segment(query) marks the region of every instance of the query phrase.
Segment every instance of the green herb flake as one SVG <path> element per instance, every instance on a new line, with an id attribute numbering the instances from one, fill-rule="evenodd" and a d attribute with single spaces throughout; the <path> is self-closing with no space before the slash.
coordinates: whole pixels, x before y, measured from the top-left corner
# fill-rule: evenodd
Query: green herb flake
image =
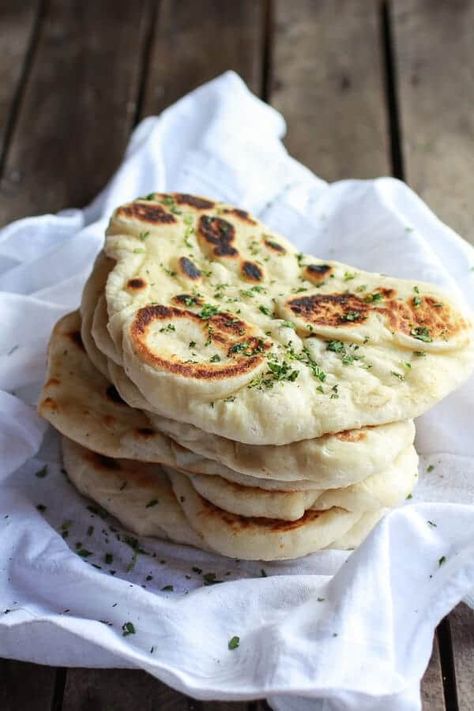
<path id="1" fill-rule="evenodd" d="M 431 527 L 437 527 L 437 524 L 429 520 L 428 519 L 427 524 Z"/>
<path id="2" fill-rule="evenodd" d="M 144 231 L 146 232 L 140 232 L 138 236 L 141 241 L 144 241 L 149 237 L 150 233 L 149 231 Z"/>
<path id="3" fill-rule="evenodd" d="M 406 496 L 406 500 L 411 500 L 413 497 L 412 493 L 410 493 Z"/>
<path id="4" fill-rule="evenodd" d="M 145 249 L 141 248 L 135 248 L 134 250 L 133 248 L 133 253 L 136 254 L 145 254 Z"/>
<path id="5" fill-rule="evenodd" d="M 343 279 L 345 282 L 348 281 L 352 280 L 356 277 L 356 273 L 354 272 L 350 272 L 346 271 L 344 274 Z"/>
<path id="6" fill-rule="evenodd" d="M 76 552 L 78 553 L 76 554 L 83 558 L 86 558 L 93 554 L 92 553 L 92 552 L 82 547 L 83 546 L 79 544 L 79 546 Z"/>
<path id="7" fill-rule="evenodd" d="M 38 504 L 37 503 L 36 508 L 40 513 L 44 513 L 47 509 L 48 508 L 44 505 L 42 504 Z"/>
<path id="8" fill-rule="evenodd" d="M 271 309 L 270 308 L 263 305 L 259 305 L 259 311 L 265 315 L 269 317 L 273 317 L 273 313 Z"/>
<path id="9" fill-rule="evenodd" d="M 427 472 L 429 473 L 433 471 L 435 467 L 435 466 L 431 464 L 427 468 Z"/>
<path id="10" fill-rule="evenodd" d="M 108 565 L 112 564 L 114 558 L 112 554 L 110 553 L 106 553 L 104 557 L 104 562 Z"/>
<path id="11" fill-rule="evenodd" d="M 432 338 L 429 329 L 425 326 L 419 326 L 411 329 L 410 334 L 412 336 L 416 339 L 427 343 L 431 343 L 433 339 Z"/>
<path id="12" fill-rule="evenodd" d="M 126 637 L 127 636 L 132 634 L 136 634 L 136 631 L 133 623 L 129 621 L 125 622 L 122 626 L 122 636 Z"/>
<path id="13" fill-rule="evenodd" d="M 202 319 L 208 319 L 220 312 L 219 311 L 218 307 L 215 306 L 211 304 L 205 303 L 207 304 L 204 304 L 201 310 L 198 315 Z"/>
<path id="14" fill-rule="evenodd" d="M 340 318 L 344 321 L 352 322 L 356 321 L 360 319 L 361 315 L 360 311 L 354 310 L 352 310 L 347 312 Z"/>
<path id="15" fill-rule="evenodd" d="M 210 362 L 213 363 L 222 361 L 221 360 L 221 358 L 217 353 L 210 358 Z"/>
<path id="16" fill-rule="evenodd" d="M 446 561 L 446 556 L 443 555 L 443 556 L 439 558 L 438 563 L 439 567 L 441 567 Z"/>
<path id="17" fill-rule="evenodd" d="M 197 344 L 196 343 L 195 341 L 190 341 L 188 345 L 189 348 L 191 349 L 195 348 Z"/>
<path id="18" fill-rule="evenodd" d="M 39 478 L 43 478 L 47 476 L 48 472 L 48 468 L 47 465 L 45 465 L 39 470 L 35 472 L 35 477 Z"/>
<path id="19" fill-rule="evenodd" d="M 193 566 L 192 569 L 192 571 L 200 575 L 202 573 L 202 569 L 196 566 Z"/>
<path id="20" fill-rule="evenodd" d="M 400 381 L 402 382 L 405 381 L 405 376 L 402 374 L 395 371 L 390 371 L 391 375 L 395 377 Z"/>
<path id="21" fill-rule="evenodd" d="M 159 503 L 158 499 L 152 499 L 146 504 L 146 508 L 151 508 L 155 506 Z"/>
<path id="22" fill-rule="evenodd" d="M 364 297 L 364 301 L 367 303 L 377 303 L 383 300 L 383 294 L 379 292 L 375 292 L 373 293 L 368 294 Z"/>
<path id="23" fill-rule="evenodd" d="M 413 354 L 417 357 L 426 357 L 426 352 L 424 351 L 414 351 Z"/>
<path id="24" fill-rule="evenodd" d="M 161 588 L 161 591 L 172 592 L 174 591 L 174 586 L 172 585 L 166 585 Z"/>
<path id="25" fill-rule="evenodd" d="M 238 636 L 234 636 L 229 640 L 228 644 L 228 648 L 229 650 L 233 650 L 238 648 L 240 643 L 240 637 Z"/>
<path id="26" fill-rule="evenodd" d="M 261 578 L 262 577 L 268 577 L 266 571 L 262 568 L 260 571 Z"/>

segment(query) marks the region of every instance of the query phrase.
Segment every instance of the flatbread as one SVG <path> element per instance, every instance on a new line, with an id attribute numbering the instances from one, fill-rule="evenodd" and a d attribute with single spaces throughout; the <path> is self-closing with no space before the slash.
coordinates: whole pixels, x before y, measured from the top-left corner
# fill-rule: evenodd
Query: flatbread
<path id="1" fill-rule="evenodd" d="M 190 527 L 177 502 L 167 477 L 160 466 L 125 460 L 113 459 L 94 453 L 64 437 L 62 443 L 64 466 L 69 479 L 81 493 L 96 502 L 116 518 L 129 530 L 138 535 L 156 537 L 208 549 L 202 538 Z"/>
<path id="2" fill-rule="evenodd" d="M 109 259 L 102 251 L 97 256 L 91 274 L 85 284 L 83 289 L 80 308 L 81 320 L 80 331 L 83 345 L 91 361 L 95 367 L 104 377 L 109 378 L 109 374 L 106 356 L 99 350 L 92 336 L 91 330 L 93 321 L 94 309 L 101 294 L 108 275 L 114 264 L 113 260 Z"/>
<path id="3" fill-rule="evenodd" d="M 307 511 L 304 516 L 296 521 L 283 521 L 275 519 L 245 517 L 230 513 L 213 505 L 198 494 L 187 477 L 180 472 L 165 468 L 172 484 L 175 495 L 189 523 L 217 553 L 233 558 L 252 560 L 280 560 L 297 558 L 327 547 L 347 533 L 361 518 L 361 513 L 348 512 L 340 508 L 334 508 L 324 511 Z"/>
<path id="4" fill-rule="evenodd" d="M 191 484 L 198 494 L 219 508 L 241 516 L 271 518 L 292 521 L 299 519 L 309 510 L 326 510 L 335 507 L 343 508 L 349 511 L 362 512 L 373 511 L 398 505 L 412 492 L 417 480 L 418 458 L 414 447 L 410 446 L 400 454 L 388 469 L 347 487 L 326 490 L 288 491 L 266 491 L 260 488 L 241 486 L 219 477 L 188 474 Z"/>
<path id="5" fill-rule="evenodd" d="M 203 452 L 205 448 L 214 455 L 213 459 L 183 447 L 161 430 L 163 422 L 127 405 L 113 386 L 90 362 L 81 339 L 80 316 L 75 312 L 62 318 L 55 327 L 51 337 L 48 355 L 48 371 L 38 407 L 40 413 L 65 436 L 94 451 L 110 457 L 135 459 L 147 462 L 159 462 L 195 473 L 222 477 L 231 482 L 245 486 L 256 486 L 270 490 L 300 490 L 323 489 L 351 484 L 387 467 L 400 451 L 413 440 L 414 428 L 412 423 L 402 423 L 326 437 L 320 442 L 295 444 L 295 452 L 290 446 L 282 447 L 281 457 L 286 458 L 287 468 L 278 467 L 278 452 L 269 452 L 268 459 L 270 466 L 265 466 L 265 453 L 254 446 L 236 445 L 233 451 L 231 441 L 211 443 L 204 448 L 202 433 L 195 432 L 202 445 L 194 447 Z M 242 471 L 251 475 L 233 470 L 220 460 L 239 463 Z M 227 451 L 227 456 L 220 456 L 220 449 Z M 189 444 L 193 447 L 193 437 L 189 435 Z M 252 468 L 252 449 L 256 464 Z M 277 446 L 263 449 L 278 450 Z M 169 431 L 173 423 L 167 421 Z"/>
<path id="6" fill-rule="evenodd" d="M 474 355 L 472 324 L 460 306 L 436 286 L 361 271 L 337 262 L 326 262 L 298 253 L 286 239 L 274 234 L 249 214 L 228 205 L 189 195 L 156 193 L 122 206 L 114 212 L 107 233 L 105 253 L 116 262 L 107 279 L 106 292 L 109 331 L 127 373 L 154 412 L 168 418 L 190 423 L 208 432 L 250 444 L 281 445 L 336 432 L 417 417 L 465 380 L 473 369 Z"/>

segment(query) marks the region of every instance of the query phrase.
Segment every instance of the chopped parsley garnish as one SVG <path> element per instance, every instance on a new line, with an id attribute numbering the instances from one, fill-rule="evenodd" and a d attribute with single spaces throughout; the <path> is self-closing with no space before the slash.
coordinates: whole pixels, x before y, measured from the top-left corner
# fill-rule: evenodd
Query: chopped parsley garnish
<path id="1" fill-rule="evenodd" d="M 134 625 L 132 622 L 128 621 L 129 622 L 125 622 L 122 626 L 122 635 L 125 637 L 132 634 L 135 634 L 136 632 Z"/>
<path id="2" fill-rule="evenodd" d="M 79 546 L 76 551 L 79 556 L 83 558 L 90 557 L 88 556 L 92 555 L 92 552 L 87 550 L 88 549 L 83 548 L 81 544 L 79 544 Z"/>
<path id="3" fill-rule="evenodd" d="M 39 470 L 35 472 L 35 476 L 38 478 L 42 478 L 46 477 L 48 473 L 48 469 L 47 465 L 45 465 Z"/>
<path id="4" fill-rule="evenodd" d="M 293 329 L 291 330 L 296 330 L 296 328 L 294 324 L 290 321 L 286 320 L 283 320 L 280 325 L 280 328 L 284 328 L 282 327 Z"/>
<path id="5" fill-rule="evenodd" d="M 273 316 L 273 313 L 271 309 L 270 308 L 263 305 L 259 305 L 259 311 L 265 315 L 271 317 Z"/>
<path id="6" fill-rule="evenodd" d="M 346 281 L 352 280 L 356 277 L 356 273 L 354 272 L 350 272 L 347 271 L 344 273 L 343 280 Z"/>
<path id="7" fill-rule="evenodd" d="M 368 303 L 376 303 L 380 302 L 384 298 L 382 293 L 378 292 L 368 294 L 364 297 L 364 301 Z"/>
<path id="8" fill-rule="evenodd" d="M 330 399 L 338 399 L 339 397 L 338 386 L 337 384 L 333 386 L 332 385 L 331 391 L 332 389 L 332 394 L 330 395 Z"/>
<path id="9" fill-rule="evenodd" d="M 196 305 L 198 300 L 196 296 L 184 295 L 183 295 L 179 297 L 179 299 L 185 306 L 190 307 Z"/>
<path id="10" fill-rule="evenodd" d="M 429 473 L 433 471 L 435 467 L 432 464 L 427 467 L 427 472 Z"/>
<path id="11" fill-rule="evenodd" d="M 341 316 L 341 320 L 351 322 L 359 320 L 361 316 L 361 312 L 356 310 L 352 310 L 347 312 Z"/>
<path id="12" fill-rule="evenodd" d="M 228 353 L 229 356 L 233 354 L 240 353 L 244 355 L 249 357 L 255 355 L 264 351 L 265 342 L 262 339 L 258 338 L 253 346 L 247 341 L 238 342 L 229 348 Z"/>
<path id="13" fill-rule="evenodd" d="M 211 304 L 204 304 L 201 310 L 198 315 L 202 319 L 208 319 L 220 312 L 219 311 L 218 307 L 215 306 Z"/>
<path id="14" fill-rule="evenodd" d="M 160 265 L 162 269 L 168 276 L 172 277 L 176 277 L 177 273 L 163 265 L 163 263 L 160 263 Z"/>
<path id="15" fill-rule="evenodd" d="M 405 376 L 402 374 L 395 371 L 390 371 L 392 375 L 402 382 L 405 381 Z"/>
<path id="16" fill-rule="evenodd" d="M 167 326 L 160 329 L 160 333 L 174 332 L 176 331 L 176 327 L 173 324 L 169 323 L 171 324 L 167 324 Z"/>
<path id="17" fill-rule="evenodd" d="M 412 336 L 416 339 L 427 343 L 431 343 L 433 339 L 432 338 L 429 329 L 425 326 L 419 326 L 411 329 L 410 334 Z"/>
<path id="18" fill-rule="evenodd" d="M 200 574 L 202 573 L 202 569 L 196 566 L 193 566 L 192 569 L 192 571 L 198 574 Z"/>
<path id="19" fill-rule="evenodd" d="M 437 524 L 429 520 L 428 519 L 427 524 L 432 527 L 437 527 Z"/>
<path id="20" fill-rule="evenodd" d="M 47 509 L 47 507 L 45 505 L 41 504 L 37 504 L 36 507 L 37 510 L 41 513 L 45 512 Z"/>
<path id="21" fill-rule="evenodd" d="M 146 251 L 142 248 L 135 248 L 134 250 L 133 248 L 133 253 L 136 254 L 144 254 L 145 252 Z"/>
<path id="22" fill-rule="evenodd" d="M 355 352 L 359 350 L 358 344 L 344 344 L 343 342 L 336 340 L 332 340 L 328 342 L 326 347 L 328 351 L 334 352 L 341 356 L 342 363 L 345 365 L 352 365 L 356 361 L 363 360 L 364 356 L 360 355 Z"/>
<path id="23" fill-rule="evenodd" d="M 104 559 L 105 563 L 109 565 L 112 564 L 113 560 L 113 555 L 110 553 L 106 553 L 104 557 Z"/>
<path id="24" fill-rule="evenodd" d="M 424 351 L 415 351 L 413 352 L 416 357 L 426 357 L 426 352 Z"/>
<path id="25" fill-rule="evenodd" d="M 166 585 L 160 589 L 162 590 L 160 591 L 174 591 L 174 586 L 172 585 Z"/>
<path id="26" fill-rule="evenodd" d="M 266 571 L 262 568 L 260 571 L 261 577 L 267 577 L 267 575 Z"/>
<path id="27" fill-rule="evenodd" d="M 209 573 L 205 573 L 203 576 L 204 583 L 206 586 L 209 585 L 217 584 L 223 582 L 223 581 L 217 579 L 216 573 L 210 572 Z"/>
<path id="28" fill-rule="evenodd" d="M 152 499 L 146 504 L 146 508 L 150 508 L 155 506 L 159 503 L 158 499 Z"/>
<path id="29" fill-rule="evenodd" d="M 233 650 L 239 647 L 240 641 L 240 637 L 238 636 L 234 636 L 229 640 L 228 644 L 228 648 L 229 650 Z"/>
<path id="30" fill-rule="evenodd" d="M 189 348 L 191 349 L 196 347 L 196 342 L 194 341 L 190 341 L 188 345 Z"/>
<path id="31" fill-rule="evenodd" d="M 144 241 L 149 237 L 150 233 L 149 231 L 144 231 L 146 232 L 140 232 L 138 236 L 141 241 Z"/>
<path id="32" fill-rule="evenodd" d="M 221 359 L 219 355 L 217 353 L 210 358 L 210 362 L 214 363 L 217 362 L 221 361 Z"/>
<path id="33" fill-rule="evenodd" d="M 422 302 L 422 300 L 420 296 L 415 296 L 413 299 L 413 304 L 415 308 L 419 308 L 421 306 Z"/>
<path id="34" fill-rule="evenodd" d="M 446 561 L 446 556 L 443 556 L 439 558 L 438 563 L 439 567 L 443 565 Z"/>
<path id="35" fill-rule="evenodd" d="M 182 211 L 177 207 L 175 202 L 174 199 L 170 196 L 165 196 L 159 201 L 163 204 L 170 209 L 171 212 L 175 214 L 180 215 L 182 214 Z"/>
<path id="36" fill-rule="evenodd" d="M 343 343 L 343 342 L 336 340 L 332 340 L 327 343 L 327 350 L 337 353 L 340 353 L 345 351 L 345 347 Z"/>
<path id="37" fill-rule="evenodd" d="M 226 398 L 225 397 L 224 402 L 230 402 L 230 403 L 235 401 L 236 400 L 236 396 L 230 396 Z"/>

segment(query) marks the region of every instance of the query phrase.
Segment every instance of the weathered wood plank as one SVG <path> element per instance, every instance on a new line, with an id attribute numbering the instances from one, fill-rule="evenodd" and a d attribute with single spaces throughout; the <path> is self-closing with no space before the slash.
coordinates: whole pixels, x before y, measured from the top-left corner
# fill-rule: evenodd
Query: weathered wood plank
<path id="1" fill-rule="evenodd" d="M 288 125 L 287 145 L 291 153 L 325 179 L 355 178 L 372 177 L 389 172 L 390 167 L 388 146 L 386 109 L 384 104 L 383 65 L 379 4 L 373 0 L 299 0 L 295 2 L 274 0 L 274 34 L 272 74 L 270 85 L 270 101 L 286 118 Z"/>
<path id="2" fill-rule="evenodd" d="M 439 652 L 439 644 L 436 635 L 433 644 L 433 652 L 428 667 L 422 680 L 421 687 L 422 707 L 424 711 L 445 711 L 444 694 L 442 673 Z"/>
<path id="3" fill-rule="evenodd" d="M 472 200 L 474 189 L 474 164 L 472 147 L 474 134 L 474 115 L 472 109 L 474 102 L 474 3 L 468 0 L 401 0 L 391 3 L 401 115 L 401 126 L 405 165 L 405 179 L 442 218 L 470 242 L 474 242 L 474 204 Z"/>
<path id="4" fill-rule="evenodd" d="M 198 0 L 179 0 L 161 0 L 156 20 L 156 26 L 142 115 L 157 113 L 197 86 L 229 69 L 235 69 L 257 94 L 261 92 L 262 76 L 262 52 L 264 13 L 264 4 L 262 0 Z"/>
<path id="5" fill-rule="evenodd" d="M 54 692 L 56 676 L 56 670 L 50 667 L 9 660 L 0 660 L 0 710 L 5 711 L 51 711 L 52 702 L 54 697 Z"/>
<path id="6" fill-rule="evenodd" d="M 37 16 L 39 0 L 26 0 L 20 4 L 15 0 L 0 0 L 0 23 L 2 30 L 2 40 L 0 44 L 0 157 L 2 156 L 11 113 L 20 83 Z"/>
<path id="7" fill-rule="evenodd" d="M 474 611 L 464 604 L 460 604 L 449 616 L 449 618 L 452 640 L 456 685 L 458 700 L 459 711 L 472 711 L 474 708 Z"/>
<path id="8" fill-rule="evenodd" d="M 51 0 L 46 7 L 34 62 L 26 86 L 18 117 L 6 158 L 4 173 L 0 185 L 0 221 L 7 222 L 22 215 L 57 210 L 67 206 L 84 204 L 98 192 L 119 162 L 128 138 L 135 111 L 140 79 L 143 42 L 151 5 L 147 0 L 107 0 L 92 2 Z"/>
<path id="9" fill-rule="evenodd" d="M 144 672 L 129 670 L 121 670 L 73 669 L 68 672 L 63 700 L 62 711 L 104 711 L 109 708 L 115 711 L 128 711 L 138 708 L 142 711 L 195 711 L 247 711 L 248 703 L 200 702 L 189 698 L 168 687 Z"/>

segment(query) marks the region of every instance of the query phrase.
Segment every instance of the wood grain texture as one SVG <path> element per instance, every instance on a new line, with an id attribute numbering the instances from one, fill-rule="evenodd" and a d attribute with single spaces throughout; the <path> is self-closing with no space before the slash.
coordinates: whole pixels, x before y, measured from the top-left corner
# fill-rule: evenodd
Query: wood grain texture
<path id="1" fill-rule="evenodd" d="M 474 154 L 473 149 L 474 127 L 474 3 L 469 0 L 398 0 L 391 4 L 401 117 L 401 126 L 405 166 L 405 178 L 439 216 L 469 241 L 474 244 Z"/>
<path id="2" fill-rule="evenodd" d="M 449 616 L 453 650 L 456 684 L 459 711 L 472 711 L 474 708 L 474 611 L 464 604 L 460 604 Z"/>
<path id="3" fill-rule="evenodd" d="M 54 211 L 71 205 L 80 206 L 89 201 L 102 187 L 120 161 L 135 113 L 141 67 L 142 49 L 150 3 L 146 0 L 104 0 L 93 2 L 49 0 L 40 30 L 35 59 L 28 79 L 8 153 L 0 186 L 0 222 L 7 222 L 22 215 Z"/>
<path id="4" fill-rule="evenodd" d="M 56 676 L 56 670 L 50 667 L 21 662 L 0 659 L 0 711 L 51 711 L 52 702 L 54 697 L 54 692 Z"/>
<path id="5" fill-rule="evenodd" d="M 433 644 L 433 652 L 427 669 L 421 683 L 421 694 L 423 711 L 445 711 L 443 683 L 442 673 L 439 652 L 439 646 L 437 637 L 435 636 Z"/>
<path id="6" fill-rule="evenodd" d="M 0 21 L 1 31 L 0 54 L 0 157 L 3 153 L 4 143 L 11 114 L 20 83 L 36 20 L 39 4 L 38 0 L 26 0 L 20 4 L 15 0 L 0 0 Z"/>
<path id="7" fill-rule="evenodd" d="M 264 4 L 261 0 L 181 0 L 161 0 L 156 20 L 156 28 L 148 71 L 148 78 L 142 115 L 157 113 L 197 86 L 227 70 L 232 69 L 240 74 L 254 92 L 260 94 L 262 79 L 262 68 L 261 63 L 264 14 Z"/>
<path id="8" fill-rule="evenodd" d="M 62 707 L 62 711 L 130 711 L 138 708 L 142 711 L 199 711 L 247 711 L 248 703 L 201 702 L 196 701 L 173 690 L 144 672 L 124 669 L 107 670 L 87 669 L 73 669 L 68 671 Z"/>
<path id="9" fill-rule="evenodd" d="M 275 0 L 273 15 L 274 28 L 272 74 L 270 85 L 270 101 L 285 116 L 288 126 L 287 145 L 291 153 L 325 179 L 374 177 L 389 172 L 389 162 L 386 111 L 384 102 L 383 65 L 379 4 L 374 0 L 299 0 L 295 2 Z"/>

